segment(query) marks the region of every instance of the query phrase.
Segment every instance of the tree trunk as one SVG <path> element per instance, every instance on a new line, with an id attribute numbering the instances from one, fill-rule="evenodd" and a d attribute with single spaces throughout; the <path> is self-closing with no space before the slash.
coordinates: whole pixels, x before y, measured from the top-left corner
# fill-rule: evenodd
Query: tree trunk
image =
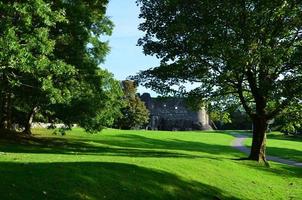
<path id="1" fill-rule="evenodd" d="M 25 128 L 23 132 L 24 133 L 30 135 L 32 134 L 31 129 L 32 124 L 34 117 L 38 110 L 38 107 L 34 107 L 28 114 L 26 121 Z"/>
<path id="2" fill-rule="evenodd" d="M 251 150 L 249 158 L 250 160 L 254 160 L 260 162 L 264 161 L 267 165 L 268 164 L 266 158 L 266 137 L 267 123 L 267 119 L 264 117 L 258 117 L 258 116 L 253 119 L 253 137 Z"/>

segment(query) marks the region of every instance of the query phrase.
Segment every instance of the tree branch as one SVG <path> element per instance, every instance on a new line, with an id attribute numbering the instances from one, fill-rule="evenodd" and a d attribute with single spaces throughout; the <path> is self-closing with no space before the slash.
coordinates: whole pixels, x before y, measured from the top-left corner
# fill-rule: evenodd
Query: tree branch
<path id="1" fill-rule="evenodd" d="M 243 107 L 248 115 L 252 118 L 253 118 L 254 114 L 252 113 L 252 109 L 249 107 L 247 102 L 244 96 L 243 92 L 242 83 L 239 83 L 238 86 L 238 92 L 239 98 L 241 102 Z"/>

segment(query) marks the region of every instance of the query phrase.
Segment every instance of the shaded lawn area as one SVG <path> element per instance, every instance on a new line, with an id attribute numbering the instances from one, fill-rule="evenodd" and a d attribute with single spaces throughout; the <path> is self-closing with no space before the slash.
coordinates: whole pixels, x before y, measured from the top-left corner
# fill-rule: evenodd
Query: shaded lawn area
<path id="1" fill-rule="evenodd" d="M 286 136 L 279 132 L 272 132 L 267 135 L 267 154 L 269 155 L 276 156 L 282 158 L 293 160 L 298 162 L 302 162 L 302 136 Z M 250 147 L 251 145 L 252 139 L 248 139 L 245 143 L 246 146 Z"/>
<path id="2" fill-rule="evenodd" d="M 34 129 L 35 138 L 24 138 L 18 141 L 0 139 L 0 199 L 116 199 L 265 199 L 302 199 L 302 169 L 274 163 L 270 169 L 249 161 L 234 160 L 245 155 L 230 147 L 230 143 L 234 138 L 230 134 L 215 132 L 171 132 L 149 131 L 124 131 L 108 129 L 99 134 L 94 135 L 83 133 L 82 129 L 75 129 L 64 137 L 52 135 L 48 130 Z"/>
<path id="3" fill-rule="evenodd" d="M 7 173 L 11 173 L 14 177 L 18 176 L 21 180 L 16 179 L 12 182 L 13 176 L 5 176 L 0 181 L 5 181 L 2 187 L 1 199 L 95 199 L 194 199 L 199 198 L 210 199 L 216 196 L 226 199 L 238 199 L 229 195 L 225 195 L 223 191 L 216 187 L 195 181 L 189 181 L 170 173 L 129 164 L 109 162 L 69 162 L 65 163 L 32 163 L 28 164 L 12 163 L 1 163 L 1 171 L 5 168 Z M 23 184 L 25 178 L 28 184 Z"/>

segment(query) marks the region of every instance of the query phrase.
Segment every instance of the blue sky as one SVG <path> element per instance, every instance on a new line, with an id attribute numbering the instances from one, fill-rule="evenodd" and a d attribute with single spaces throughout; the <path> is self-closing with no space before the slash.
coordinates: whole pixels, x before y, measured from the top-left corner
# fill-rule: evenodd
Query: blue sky
<path id="1" fill-rule="evenodd" d="M 147 69 L 151 67 L 159 66 L 159 61 L 154 57 L 149 56 L 145 56 L 142 51 L 142 47 L 136 46 L 138 39 L 145 34 L 137 29 L 140 22 L 138 18 L 139 12 L 139 7 L 136 6 L 135 0 L 110 0 L 107 11 L 107 16 L 109 16 L 115 25 L 114 31 L 112 36 L 108 38 L 111 49 L 110 54 L 106 58 L 106 62 L 101 66 L 104 67 L 114 74 L 115 78 L 119 80 L 123 80 L 129 76 L 135 74 L 141 70 Z M 138 92 L 142 93 L 148 91 L 147 89 L 140 87 Z"/>

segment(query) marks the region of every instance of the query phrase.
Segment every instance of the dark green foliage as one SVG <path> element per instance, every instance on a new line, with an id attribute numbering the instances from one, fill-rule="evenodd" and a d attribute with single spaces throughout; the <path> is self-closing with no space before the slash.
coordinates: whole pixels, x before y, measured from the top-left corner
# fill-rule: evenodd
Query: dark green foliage
<path id="1" fill-rule="evenodd" d="M 239 109 L 236 110 L 227 112 L 228 117 L 227 120 L 223 120 L 224 115 L 225 113 L 222 114 L 222 118 L 220 114 L 220 120 L 218 117 L 216 121 L 215 119 L 214 121 L 216 125 L 219 130 L 251 130 L 252 128 L 252 122 L 247 114 L 243 111 Z"/>
<path id="2" fill-rule="evenodd" d="M 77 72 L 76 76 L 73 79 L 73 83 L 69 84 L 71 98 L 69 103 L 61 103 L 48 106 L 46 109 L 52 111 L 50 118 L 54 121 L 59 121 L 69 125 L 76 123 L 83 127 L 90 132 L 98 131 L 106 126 L 110 126 L 119 114 L 120 100 L 122 96 L 122 92 L 117 81 L 114 80 L 112 75 L 106 71 L 99 68 L 99 64 L 103 62 L 105 55 L 110 51 L 107 42 L 104 42 L 99 39 L 101 35 L 110 35 L 112 30 L 113 24 L 105 15 L 107 0 L 99 1 L 91 1 L 87 2 L 75 0 L 73 1 L 56 1 L 53 6 L 65 9 L 66 12 L 65 17 L 69 23 L 61 23 L 52 29 L 52 37 L 56 38 L 56 44 L 54 52 L 55 56 L 74 66 Z"/>
<path id="3" fill-rule="evenodd" d="M 99 131 L 106 126 L 111 126 L 115 118 L 119 116 L 121 104 L 122 92 L 118 82 L 114 80 L 112 75 L 106 71 L 99 68 L 99 64 L 103 62 L 105 56 L 109 51 L 108 43 L 100 40 L 100 36 L 104 35 L 110 35 L 113 27 L 112 23 L 105 15 L 107 0 L 99 1 L 91 1 L 87 2 L 75 0 L 73 1 L 57 1 L 54 6 L 66 9 L 66 18 L 68 22 L 59 24 L 52 30 L 53 35 L 56 39 L 55 56 L 61 58 L 67 63 L 73 65 L 77 71 L 77 75 L 73 78 L 77 81 L 71 86 L 71 101 L 67 104 L 57 104 L 46 108 L 55 111 L 51 118 L 61 121 L 67 124 L 77 123 L 88 131 L 91 132 Z"/>
<path id="4" fill-rule="evenodd" d="M 47 109 L 55 112 L 49 117 L 53 120 L 58 120 L 70 126 L 73 124 L 77 124 L 82 127 L 89 132 L 96 132 L 101 130 L 105 127 L 109 127 L 113 125 L 114 120 L 120 116 L 120 109 L 123 105 L 122 97 L 123 93 L 118 81 L 114 80 L 113 76 L 108 72 L 100 69 L 96 72 L 98 76 L 93 77 L 97 87 L 93 87 L 89 85 L 84 85 L 79 89 L 83 88 L 83 90 L 78 91 L 72 98 L 71 102 L 67 104 L 58 104 L 52 105 Z"/>
<path id="5" fill-rule="evenodd" d="M 302 106 L 300 103 L 300 105 L 288 108 L 283 111 L 280 116 L 277 117 L 273 125 L 274 129 L 279 130 L 285 133 L 289 133 L 293 134 L 298 133 L 302 133 Z"/>
<path id="6" fill-rule="evenodd" d="M 265 1 L 225 2 L 192 0 L 194 1 L 175 0 L 162 1 L 156 0 L 139 0 L 138 3 L 141 7 L 141 18 L 145 20 L 140 26 L 140 30 L 146 31 L 146 35 L 138 41 L 143 47 L 146 54 L 155 55 L 162 60 L 161 66 L 142 72 L 138 78 L 141 82 L 159 91 L 170 88 L 169 86 L 186 81 L 198 82 L 202 84 L 194 92 L 206 98 L 230 94 L 239 97 L 242 93 L 245 107 L 249 115 L 258 113 L 254 111 L 257 93 L 265 99 L 265 110 L 268 117 L 276 114 L 280 109 L 289 104 L 297 102 L 297 98 L 301 98 L 301 56 L 301 37 L 300 28 L 302 21 L 298 16 L 302 13 L 301 4 L 294 1 L 289 2 L 277 1 Z"/>
<path id="7" fill-rule="evenodd" d="M 47 3 L 41 0 L 31 0 L 29 1 L 9 1 L 0 3 L 1 14 L 0 29 L 0 77 L 1 75 L 0 84 L 2 94 L 1 107 L 1 128 L 11 128 L 13 121 L 14 113 L 18 111 L 23 112 L 30 112 L 30 110 L 37 106 L 38 101 L 46 101 L 54 102 L 63 100 L 60 86 L 54 83 L 57 77 L 67 77 L 75 73 L 74 68 L 57 58 L 53 57 L 54 46 L 56 41 L 50 37 L 50 29 L 58 23 L 66 22 L 63 8 L 54 9 Z"/>
<path id="8" fill-rule="evenodd" d="M 147 124 L 149 120 L 149 112 L 145 105 L 145 103 L 140 99 L 136 93 L 137 89 L 135 83 L 132 81 L 127 80 L 122 82 L 124 94 L 125 108 L 124 106 L 121 110 L 122 116 L 117 119 L 115 123 L 115 127 L 122 129 L 136 129 L 143 128 L 143 125 Z"/>
<path id="9" fill-rule="evenodd" d="M 70 1 L 31 0 L 29 1 L 9 1 L 0 3 L 1 14 L 0 27 L 0 66 L 1 110 L 0 115 L 2 128 L 11 129 L 13 123 L 25 128 L 25 132 L 30 133 L 30 125 L 37 111 L 44 121 L 64 123 L 69 126 L 73 123 L 77 123 L 89 131 L 99 131 L 105 126 L 112 124 L 116 115 L 118 115 L 120 105 L 119 101 L 122 95 L 121 89 L 110 73 L 99 68 L 99 64 L 103 61 L 105 56 L 109 51 L 108 43 L 100 40 L 100 36 L 111 34 L 113 24 L 105 15 L 107 0 L 81 1 L 76 0 Z M 112 105 L 113 109 L 108 111 Z"/>

